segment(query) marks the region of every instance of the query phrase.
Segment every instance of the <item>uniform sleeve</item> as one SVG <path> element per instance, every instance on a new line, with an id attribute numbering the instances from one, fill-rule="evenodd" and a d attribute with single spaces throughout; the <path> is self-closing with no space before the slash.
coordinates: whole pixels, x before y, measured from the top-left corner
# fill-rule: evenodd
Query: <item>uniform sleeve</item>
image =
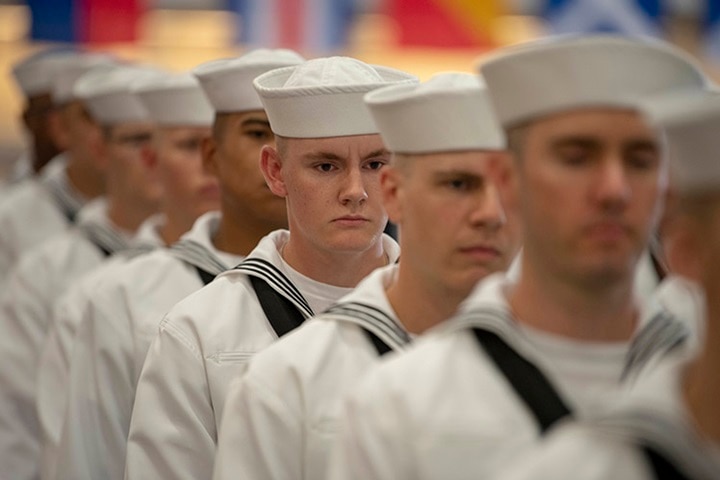
<path id="1" fill-rule="evenodd" d="M 125 477 L 130 480 L 145 479 L 189 479 L 208 478 L 212 471 L 217 438 L 214 414 L 211 403 L 207 376 L 199 346 L 196 340 L 167 322 L 167 316 L 150 348 L 138 382 L 128 439 Z"/>
<path id="2" fill-rule="evenodd" d="M 76 337 L 69 366 L 69 385 L 61 435 L 57 455 L 58 462 L 57 479 L 121 479 L 124 473 L 127 438 L 135 391 L 134 350 L 133 339 L 130 328 L 127 305 L 117 299 L 118 295 L 103 291 L 90 301 Z"/>
<path id="3" fill-rule="evenodd" d="M 54 307 L 52 320 L 49 326 L 48 333 L 40 357 L 38 369 L 37 400 L 37 408 L 42 437 L 41 479 L 48 480 L 56 478 L 55 473 L 55 468 L 57 457 L 57 448 L 60 436 L 63 416 L 67 402 L 68 373 L 70 360 L 71 346 L 74 341 L 77 328 L 81 321 L 86 304 L 85 298 L 77 298 L 72 291 L 59 298 Z"/>
<path id="4" fill-rule="evenodd" d="M 348 480 L 353 479 L 396 480 L 420 478 L 414 471 L 409 446 L 415 439 L 404 424 L 402 414 L 392 401 L 376 371 L 372 371 L 363 379 L 359 385 L 345 400 L 339 423 L 340 432 L 332 452 L 330 470 L 328 478 Z"/>
<path id="5" fill-rule="evenodd" d="M 264 479 L 285 480 L 303 478 L 303 437 L 301 415 L 297 410 L 292 408 L 275 392 L 264 385 L 256 376 L 252 364 L 248 373 L 234 383 L 227 399 L 221 427 L 214 473 L 214 480 L 229 480 L 238 478 L 260 480 Z M 293 388 L 293 384 L 282 382 L 289 389 Z M 288 398 L 296 397 L 292 392 L 288 392 Z"/>
<path id="6" fill-rule="evenodd" d="M 37 475 L 40 443 L 40 434 L 35 401 L 36 387 L 36 373 L 39 353 L 44 339 L 50 313 L 43 295 L 45 277 L 41 269 L 34 268 L 33 262 L 22 262 L 18 264 L 8 279 L 0 300 L 0 381 L 0 463 L 4 477 L 16 479 L 32 479 Z"/>

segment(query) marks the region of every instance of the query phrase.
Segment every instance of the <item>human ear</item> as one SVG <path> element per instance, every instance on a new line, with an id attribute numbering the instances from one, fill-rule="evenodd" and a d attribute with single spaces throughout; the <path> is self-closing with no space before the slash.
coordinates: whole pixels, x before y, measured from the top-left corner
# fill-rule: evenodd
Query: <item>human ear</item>
<path id="1" fill-rule="evenodd" d="M 261 151 L 260 162 L 260 167 L 266 182 L 271 191 L 276 195 L 282 197 L 287 197 L 287 188 L 284 181 L 282 160 L 279 155 L 277 149 L 269 145 L 264 145 Z"/>

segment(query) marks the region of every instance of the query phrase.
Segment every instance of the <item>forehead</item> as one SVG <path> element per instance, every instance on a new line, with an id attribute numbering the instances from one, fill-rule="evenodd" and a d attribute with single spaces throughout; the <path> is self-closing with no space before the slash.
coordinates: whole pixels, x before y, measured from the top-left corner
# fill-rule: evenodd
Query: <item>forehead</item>
<path id="1" fill-rule="evenodd" d="M 399 166 L 408 167 L 415 172 L 431 175 L 436 173 L 453 172 L 461 172 L 471 174 L 484 175 L 490 166 L 491 161 L 498 158 L 499 152 L 472 150 L 474 151 L 450 152 L 442 152 L 429 154 L 413 155 L 402 155 L 396 156 L 396 161 Z"/>
<path id="2" fill-rule="evenodd" d="M 363 135 L 320 138 L 289 138 L 285 139 L 289 158 L 303 157 L 328 156 L 347 159 L 355 157 L 362 158 L 366 156 L 386 149 L 379 134 L 372 134 L 370 135 Z"/>
<path id="3" fill-rule="evenodd" d="M 266 112 L 263 110 L 253 110 L 249 111 L 226 113 L 221 113 L 216 117 L 220 120 L 224 119 L 229 122 L 234 123 L 241 123 L 245 121 L 260 120 L 266 122 L 268 121 Z"/>
<path id="4" fill-rule="evenodd" d="M 639 112 L 628 109 L 606 108 L 588 108 L 563 112 L 546 116 L 535 120 L 528 124 L 526 132 L 529 140 L 546 140 L 550 141 L 574 136 L 593 139 L 600 142 L 605 141 L 625 141 L 646 140 L 657 141 L 657 135 L 655 131 L 645 120 Z"/>

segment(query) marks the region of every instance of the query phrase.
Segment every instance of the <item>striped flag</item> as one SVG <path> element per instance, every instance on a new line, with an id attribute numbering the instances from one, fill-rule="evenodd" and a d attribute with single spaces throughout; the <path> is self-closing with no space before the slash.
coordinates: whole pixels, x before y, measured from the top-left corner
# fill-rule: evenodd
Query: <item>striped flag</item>
<path id="1" fill-rule="evenodd" d="M 282 48 L 289 48 L 308 54 L 325 54 L 342 51 L 347 45 L 348 34 L 357 10 L 357 0 L 230 0 L 230 9 L 239 14 L 240 42 L 251 47 Z"/>
<path id="2" fill-rule="evenodd" d="M 614 33 L 630 35 L 643 35 L 659 37 L 663 34 L 661 22 L 664 11 L 663 0 L 547 0 L 544 10 L 543 16 L 550 31 L 555 34 L 578 33 Z"/>
<path id="3" fill-rule="evenodd" d="M 394 19 L 399 31 L 399 43 L 403 45 L 458 48 L 465 47 L 492 46 L 492 24 L 502 12 L 501 2 L 497 0 L 391 0 L 387 2 L 388 15 Z"/>
<path id="4" fill-rule="evenodd" d="M 144 0 L 27 0 L 31 16 L 31 39 L 41 41 L 47 41 L 81 43 L 95 43 L 128 42 L 135 41 L 138 36 L 138 22 L 144 10 Z"/>

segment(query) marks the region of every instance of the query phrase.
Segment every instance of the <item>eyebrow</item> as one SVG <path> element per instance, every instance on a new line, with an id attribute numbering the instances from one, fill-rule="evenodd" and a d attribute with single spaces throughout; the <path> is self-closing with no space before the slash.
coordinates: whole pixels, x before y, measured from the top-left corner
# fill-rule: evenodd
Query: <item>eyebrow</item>
<path id="1" fill-rule="evenodd" d="M 576 136 L 574 137 L 564 137 L 553 141 L 551 145 L 553 149 L 558 149 L 572 147 L 595 148 L 599 148 L 600 142 L 596 139 L 589 137 Z"/>
<path id="2" fill-rule="evenodd" d="M 312 160 L 344 160 L 344 157 L 332 152 L 321 151 L 319 152 L 313 152 L 306 155 L 305 158 Z M 361 158 L 364 160 L 385 155 L 390 155 L 390 153 L 387 149 L 383 148 L 371 152 Z"/>
<path id="3" fill-rule="evenodd" d="M 437 171 L 431 174 L 433 178 L 437 180 L 454 179 L 458 178 L 468 180 L 474 180 L 482 182 L 486 181 L 487 176 L 483 174 L 479 174 L 474 172 L 469 172 L 464 170 L 454 169 L 449 170 Z"/>
<path id="4" fill-rule="evenodd" d="M 270 128 L 270 126 L 269 121 L 257 118 L 247 118 L 241 122 L 241 126 L 243 127 L 255 125 Z"/>

